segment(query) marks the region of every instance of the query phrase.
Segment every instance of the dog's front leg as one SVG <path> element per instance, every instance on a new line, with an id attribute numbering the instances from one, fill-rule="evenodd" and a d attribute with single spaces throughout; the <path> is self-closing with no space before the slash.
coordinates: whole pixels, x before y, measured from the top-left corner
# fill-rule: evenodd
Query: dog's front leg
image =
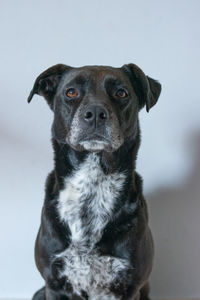
<path id="1" fill-rule="evenodd" d="M 56 292 L 46 287 L 45 296 L 45 300 L 60 300 L 61 298 L 58 292 Z M 67 297 L 66 300 L 68 299 Z"/>
<path id="2" fill-rule="evenodd" d="M 89 300 L 95 300 L 93 299 L 98 300 L 140 300 L 140 294 L 138 293 L 137 292 L 135 296 L 127 297 L 119 296 L 115 295 L 112 293 L 106 294 L 106 295 L 102 293 L 101 295 L 101 293 L 97 295 L 95 294 L 96 295 L 91 295 L 89 298 Z"/>
<path id="3" fill-rule="evenodd" d="M 45 299 L 46 300 L 83 300 L 83 298 L 77 295 L 73 294 L 72 294 L 69 296 L 68 296 L 64 293 L 63 292 L 55 291 L 47 287 L 46 286 Z"/>
<path id="4" fill-rule="evenodd" d="M 55 299 L 51 297 L 56 297 L 53 295 L 56 295 L 57 297 L 58 292 L 62 292 L 69 297 L 65 299 L 71 299 L 71 297 L 73 292 L 73 288 L 70 282 L 69 281 L 67 276 L 61 274 L 62 271 L 64 267 L 64 262 L 62 258 L 57 258 L 52 260 L 50 269 L 50 273 L 46 280 L 48 288 L 46 288 L 47 292 L 45 293 L 48 295 L 49 299 L 48 299 L 46 295 L 46 300 L 53 299 Z M 55 298 L 56 300 L 58 299 L 56 298 Z"/>

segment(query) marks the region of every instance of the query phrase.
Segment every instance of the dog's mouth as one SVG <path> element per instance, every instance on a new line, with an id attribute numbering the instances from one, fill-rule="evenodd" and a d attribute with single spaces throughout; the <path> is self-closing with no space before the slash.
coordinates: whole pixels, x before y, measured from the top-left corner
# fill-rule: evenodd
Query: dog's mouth
<path id="1" fill-rule="evenodd" d="M 91 136 L 81 140 L 79 143 L 85 150 L 90 151 L 100 151 L 108 149 L 111 147 L 110 142 L 108 139 L 103 136 L 96 134 L 95 134 Z"/>

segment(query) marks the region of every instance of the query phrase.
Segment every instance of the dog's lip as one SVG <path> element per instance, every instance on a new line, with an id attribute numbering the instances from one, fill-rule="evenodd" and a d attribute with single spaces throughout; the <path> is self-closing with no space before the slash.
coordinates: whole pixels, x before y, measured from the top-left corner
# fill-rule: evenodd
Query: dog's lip
<path id="1" fill-rule="evenodd" d="M 94 134 L 88 137 L 86 137 L 80 140 L 79 143 L 88 142 L 102 142 L 106 144 L 109 144 L 110 142 L 107 138 L 98 134 Z"/>

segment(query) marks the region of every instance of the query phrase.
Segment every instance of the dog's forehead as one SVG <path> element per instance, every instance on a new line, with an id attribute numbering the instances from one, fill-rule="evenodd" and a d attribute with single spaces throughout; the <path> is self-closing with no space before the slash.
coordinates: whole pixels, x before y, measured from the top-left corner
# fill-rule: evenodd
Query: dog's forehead
<path id="1" fill-rule="evenodd" d="M 110 78 L 115 79 L 121 81 L 128 81 L 128 79 L 125 74 L 124 70 L 121 68 L 116 68 L 108 66 L 85 66 L 83 67 L 77 68 L 73 68 L 66 74 L 64 78 L 64 82 L 69 82 L 76 81 L 79 83 L 87 81 L 92 81 L 101 82 L 105 80 Z"/>

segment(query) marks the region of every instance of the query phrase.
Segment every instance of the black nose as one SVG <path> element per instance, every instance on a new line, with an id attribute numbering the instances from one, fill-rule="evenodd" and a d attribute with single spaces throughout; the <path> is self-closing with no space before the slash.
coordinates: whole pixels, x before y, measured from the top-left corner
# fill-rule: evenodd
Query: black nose
<path id="1" fill-rule="evenodd" d="M 83 115 L 83 120 L 91 125 L 94 125 L 95 123 L 96 127 L 97 127 L 101 125 L 104 125 L 109 116 L 107 109 L 100 105 L 90 105 L 84 110 Z"/>

